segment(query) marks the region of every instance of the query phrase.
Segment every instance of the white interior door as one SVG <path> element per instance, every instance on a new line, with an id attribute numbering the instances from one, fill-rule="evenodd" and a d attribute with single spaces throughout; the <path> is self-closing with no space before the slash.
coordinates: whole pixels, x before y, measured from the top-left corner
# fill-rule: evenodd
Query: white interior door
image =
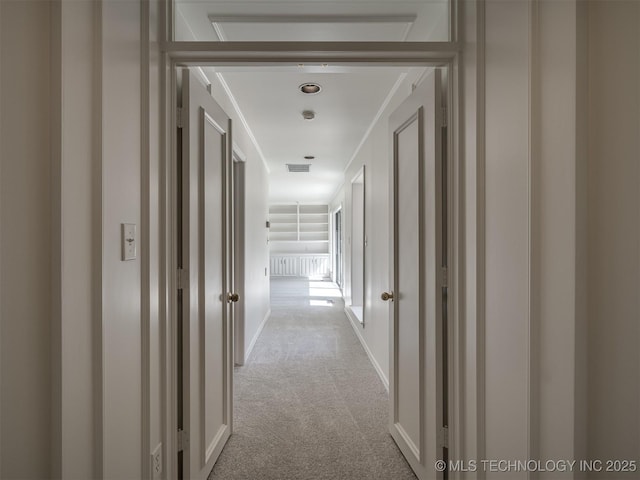
<path id="1" fill-rule="evenodd" d="M 233 358 L 232 305 L 237 299 L 232 292 L 232 230 L 230 210 L 232 165 L 230 119 L 188 69 L 182 71 L 182 253 L 182 267 L 188 280 L 183 287 L 181 328 L 182 338 L 182 427 L 184 431 L 182 445 L 182 478 L 195 479 L 206 479 L 232 431 L 232 386 Z"/>
<path id="2" fill-rule="evenodd" d="M 443 415 L 442 300 L 442 162 L 442 139 L 441 76 L 439 70 L 434 70 L 398 109 L 390 117 L 391 155 L 391 223 L 392 227 L 391 246 L 390 293 L 383 293 L 382 298 L 390 302 L 390 433 L 420 480 L 443 477 L 434 467 L 435 461 L 443 458 Z"/>

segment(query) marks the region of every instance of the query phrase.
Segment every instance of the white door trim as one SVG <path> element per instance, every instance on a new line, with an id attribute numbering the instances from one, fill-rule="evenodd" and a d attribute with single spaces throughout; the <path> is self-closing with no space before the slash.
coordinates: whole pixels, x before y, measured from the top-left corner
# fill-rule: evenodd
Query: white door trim
<path id="1" fill-rule="evenodd" d="M 176 79 L 174 73 L 176 66 L 209 64 L 242 65 L 269 65 L 313 60 L 351 65 L 428 65 L 447 66 L 451 74 L 448 79 L 450 104 L 447 116 L 450 127 L 449 171 L 451 175 L 450 207 L 453 211 L 449 221 L 453 232 L 450 236 L 451 249 L 449 279 L 452 288 L 449 307 L 450 327 L 449 350 L 454 357 L 450 362 L 451 408 L 451 439 L 450 459 L 463 458 L 465 446 L 458 442 L 468 430 L 475 432 L 478 442 L 476 451 L 481 451 L 483 428 L 481 384 L 482 367 L 466 361 L 464 353 L 469 341 L 474 344 L 476 358 L 482 357 L 482 347 L 478 333 L 482 332 L 480 303 L 475 310 L 477 329 L 470 332 L 460 317 L 461 288 L 466 288 L 462 280 L 468 268 L 460 259 L 465 259 L 465 244 L 459 239 L 464 238 L 467 203 L 462 203 L 460 195 L 470 182 L 475 182 L 479 192 L 482 187 L 480 177 L 465 178 L 465 169 L 460 166 L 461 157 L 461 107 L 460 96 L 468 87 L 461 85 L 459 43 L 453 42 L 389 45 L 384 43 L 366 44 L 314 44 L 307 42 L 297 43 L 295 48 L 287 42 L 281 42 L 277 45 L 259 44 L 236 44 L 229 42 L 212 46 L 199 42 L 164 42 L 162 46 L 164 99 L 163 118 L 167 141 L 162 161 L 167 175 L 161 195 L 167 212 L 172 212 L 174 167 L 176 139 L 176 118 L 171 113 L 176 109 Z M 171 222 L 163 224 L 166 242 L 165 249 L 168 258 L 167 294 L 168 310 L 172 318 L 176 311 L 170 294 L 175 287 L 175 262 L 170 253 L 175 241 L 175 233 L 166 228 Z M 167 394 L 168 452 L 174 451 L 177 444 L 177 434 L 172 427 L 175 407 Z M 481 257 L 483 251 L 479 247 L 473 259 L 475 276 L 472 280 L 473 286 L 479 290 L 483 281 Z M 483 206 L 480 202 L 472 214 L 479 232 L 484 226 Z M 168 317 L 170 352 L 175 348 L 174 320 Z M 168 384 L 175 389 L 174 372 L 168 371 Z M 472 388 L 471 405 L 467 403 L 467 389 L 471 384 Z"/>
<path id="2" fill-rule="evenodd" d="M 244 198 L 246 185 L 246 157 L 234 143 L 232 153 L 234 171 L 232 188 L 233 206 L 233 225 L 232 229 L 233 237 L 234 259 L 233 284 L 231 289 L 239 294 L 239 299 L 234 308 L 233 330 L 234 360 L 235 365 L 244 365 L 246 359 L 245 318 L 245 226 L 244 222 L 245 216 L 245 202 Z M 240 191 L 235 191 L 238 186 L 237 181 L 240 177 Z M 241 176 L 237 175 L 241 170 Z"/>

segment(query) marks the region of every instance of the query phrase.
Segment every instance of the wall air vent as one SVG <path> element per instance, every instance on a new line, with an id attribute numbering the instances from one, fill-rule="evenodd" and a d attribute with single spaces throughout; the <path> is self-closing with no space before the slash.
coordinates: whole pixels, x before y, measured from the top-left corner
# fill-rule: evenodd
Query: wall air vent
<path id="1" fill-rule="evenodd" d="M 310 170 L 310 164 L 286 164 L 287 170 L 288 172 L 297 173 L 308 173 Z"/>

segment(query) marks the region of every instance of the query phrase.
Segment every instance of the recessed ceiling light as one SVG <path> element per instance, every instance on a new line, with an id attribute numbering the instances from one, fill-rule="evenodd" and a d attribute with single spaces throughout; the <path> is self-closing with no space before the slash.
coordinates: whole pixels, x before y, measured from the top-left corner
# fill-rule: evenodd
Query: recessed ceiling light
<path id="1" fill-rule="evenodd" d="M 320 92 L 322 87 L 318 84 L 314 83 L 306 83 L 301 85 L 300 84 L 299 88 L 302 93 L 309 94 L 316 94 Z"/>
<path id="2" fill-rule="evenodd" d="M 309 110 L 304 110 L 302 113 L 302 115 L 304 119 L 309 121 L 314 119 L 315 118 L 315 114 L 313 111 Z"/>
<path id="3" fill-rule="evenodd" d="M 315 156 L 309 155 L 303 157 L 305 158 L 303 159 L 307 160 L 311 160 L 315 159 Z"/>

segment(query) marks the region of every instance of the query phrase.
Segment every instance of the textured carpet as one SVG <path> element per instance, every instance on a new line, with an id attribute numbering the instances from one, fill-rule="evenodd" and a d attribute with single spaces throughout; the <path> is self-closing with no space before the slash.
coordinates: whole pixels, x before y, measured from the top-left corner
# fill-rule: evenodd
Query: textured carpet
<path id="1" fill-rule="evenodd" d="M 293 279 L 272 279 L 272 313 L 245 366 L 235 368 L 234 433 L 222 453 L 209 478 L 213 480 L 243 479 L 247 480 L 292 479 L 399 480 L 416 478 L 387 431 L 388 395 L 343 313 L 343 303 L 334 284 L 328 282 Z"/>

